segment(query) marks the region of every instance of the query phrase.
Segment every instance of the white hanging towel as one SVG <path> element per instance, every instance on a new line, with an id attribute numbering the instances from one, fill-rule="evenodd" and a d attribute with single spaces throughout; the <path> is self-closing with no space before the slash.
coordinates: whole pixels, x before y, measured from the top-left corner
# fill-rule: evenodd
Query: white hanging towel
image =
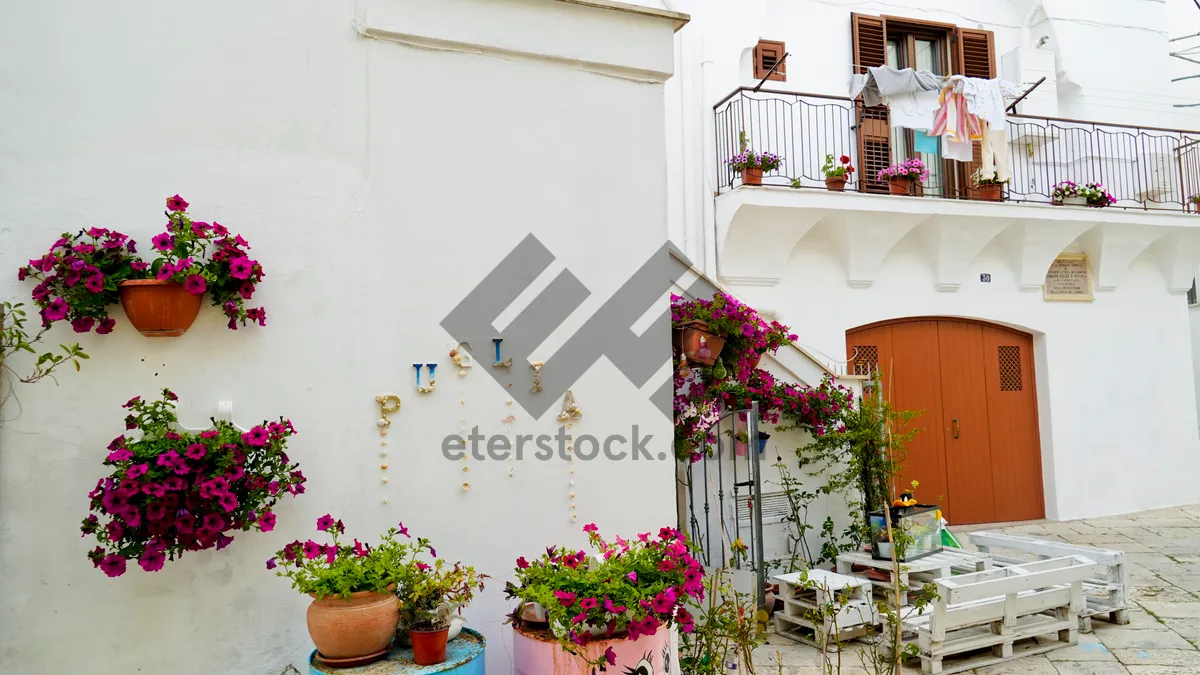
<path id="1" fill-rule="evenodd" d="M 883 97 L 883 102 L 889 107 L 889 119 L 891 126 L 926 131 L 930 130 L 933 125 L 934 116 L 939 107 L 939 90 L 899 94 L 892 96 Z"/>

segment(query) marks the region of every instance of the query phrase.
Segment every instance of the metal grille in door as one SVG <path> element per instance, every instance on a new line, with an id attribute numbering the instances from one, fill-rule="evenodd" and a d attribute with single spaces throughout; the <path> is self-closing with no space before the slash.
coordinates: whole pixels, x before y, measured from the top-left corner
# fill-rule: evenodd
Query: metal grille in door
<path id="1" fill-rule="evenodd" d="M 998 352 L 1000 391 L 1021 391 L 1023 387 L 1020 346 L 1003 346 L 997 346 Z"/>
<path id="2" fill-rule="evenodd" d="M 868 346 L 854 346 L 853 375 L 873 375 L 878 369 L 878 347 L 873 345 Z"/>

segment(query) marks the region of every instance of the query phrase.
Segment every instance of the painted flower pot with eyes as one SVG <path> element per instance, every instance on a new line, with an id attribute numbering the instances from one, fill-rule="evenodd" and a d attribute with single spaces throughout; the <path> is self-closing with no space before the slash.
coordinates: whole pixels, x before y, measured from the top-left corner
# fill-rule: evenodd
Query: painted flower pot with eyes
<path id="1" fill-rule="evenodd" d="M 596 659 L 611 648 L 615 656 L 615 664 L 608 667 L 607 673 L 642 675 L 656 675 L 675 674 L 679 672 L 678 658 L 671 646 L 671 630 L 661 626 L 654 634 L 641 636 L 635 641 L 622 637 L 606 640 L 597 640 L 580 649 L 587 659 Z M 581 658 L 564 651 L 548 631 L 538 631 L 515 628 L 513 632 L 513 662 L 516 675 L 590 675 L 592 671 Z"/>
<path id="2" fill-rule="evenodd" d="M 139 332 L 148 337 L 180 337 L 192 325 L 201 307 L 203 293 L 195 294 L 188 291 L 182 284 L 154 279 L 124 280 L 118 284 L 122 306 L 130 322 Z"/>

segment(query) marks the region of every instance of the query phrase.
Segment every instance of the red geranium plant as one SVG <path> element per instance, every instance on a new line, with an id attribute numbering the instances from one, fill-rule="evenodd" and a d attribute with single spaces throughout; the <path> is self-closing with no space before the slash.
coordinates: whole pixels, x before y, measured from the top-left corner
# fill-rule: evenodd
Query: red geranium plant
<path id="1" fill-rule="evenodd" d="M 136 242 L 121 232 L 95 227 L 74 234 L 64 233 L 42 257 L 31 260 L 18 270 L 18 280 L 32 279 L 39 282 L 31 294 L 45 328 L 58 321 L 69 320 L 76 332 L 86 333 L 94 328 L 99 335 L 113 331 L 115 320 L 108 316 L 108 307 L 120 301 L 118 285 L 121 281 L 152 278 L 180 283 L 193 295 L 209 293 L 213 305 L 219 307 L 230 319 L 228 327 L 236 330 L 238 323 L 255 322 L 265 326 L 266 314 L 264 307 L 248 308 L 244 305 L 264 276 L 262 266 L 248 255 L 249 244 L 240 235 L 232 234 L 221 224 L 193 221 L 186 212 L 188 203 L 177 195 L 166 199 L 167 230 L 152 238 L 153 245 L 161 256 L 149 264 L 137 256 Z"/>
<path id="2" fill-rule="evenodd" d="M 256 426 L 244 433 L 227 421 L 213 420 L 214 428 L 197 433 L 180 430 L 174 408 L 177 395 L 164 388 L 162 401 L 148 402 L 135 397 L 122 406 L 130 411 L 125 420 L 126 430 L 140 430 L 141 438 L 132 441 L 123 434 L 111 441 L 104 464 L 113 470 L 89 493 L 91 514 L 82 521 L 82 533 L 95 535 L 99 544 L 87 556 L 111 578 L 124 574 L 128 560 L 136 559 L 145 571 L 156 571 L 186 551 L 223 548 L 234 540 L 227 532 L 252 530 L 271 531 L 277 520 L 272 508 L 286 494 L 303 494 L 305 477 L 284 451 L 288 438 L 296 433 L 290 421 L 284 419 Z"/>

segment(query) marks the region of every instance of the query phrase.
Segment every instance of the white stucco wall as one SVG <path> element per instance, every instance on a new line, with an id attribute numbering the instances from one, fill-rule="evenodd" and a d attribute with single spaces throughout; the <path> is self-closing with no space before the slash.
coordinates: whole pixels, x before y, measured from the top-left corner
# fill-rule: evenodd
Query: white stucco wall
<path id="1" fill-rule="evenodd" d="M 219 221 L 248 238 L 268 275 L 259 291 L 270 325 L 228 332 L 217 310 L 206 308 L 184 338 L 152 340 L 137 335 L 116 308 L 117 332 L 79 338 L 93 359 L 55 383 L 20 387 L 0 436 L 0 667 L 12 672 L 279 673 L 290 663 L 307 673 L 306 599 L 262 568 L 266 558 L 288 540 L 312 536 L 315 517 L 332 511 L 363 541 L 401 519 L 451 559 L 461 559 L 496 577 L 466 615 L 489 638 L 488 671 L 509 674 L 502 589 L 516 558 L 555 543 L 583 545 L 582 524 L 594 521 L 607 533 L 634 534 L 674 523 L 673 463 L 575 462 L 577 522 L 571 522 L 568 467 L 561 461 L 506 464 L 472 462 L 465 493 L 461 467 L 440 455 L 441 439 L 465 421 L 487 433 L 504 433 L 503 417 L 517 415 L 512 433 L 553 432 L 557 406 L 539 423 L 505 402 L 506 392 L 477 366 L 467 378 L 454 377 L 440 320 L 525 234 L 532 232 L 559 258 L 547 276 L 567 267 L 593 292 L 589 299 L 538 353 L 547 356 L 666 239 L 666 204 L 662 83 L 672 68 L 670 20 L 545 0 L 369 0 L 97 4 L 58 0 L 5 5 L 0 16 L 0 253 L 0 297 L 28 300 L 30 286 L 16 282 L 14 269 L 65 231 L 93 225 L 120 229 L 144 243 L 163 226 L 163 197 L 180 192 L 199 219 Z M 284 414 L 300 429 L 289 451 L 309 478 L 307 494 L 282 504 L 274 533 L 238 535 L 230 549 L 188 555 L 157 573 L 107 578 L 84 558 L 90 544 L 77 533 L 109 439 L 122 430 L 120 403 L 166 386 L 180 394 L 183 423 L 197 426 L 227 399 L 243 425 Z M 662 377 L 639 392 L 603 359 L 572 388 L 585 416 L 572 433 L 626 433 L 633 422 L 652 435 L 651 453 L 670 452 L 670 423 L 646 400 Z M 405 407 L 393 418 L 387 487 L 380 484 L 375 394 L 397 391 Z M 414 392 L 412 362 L 441 362 L 438 392 L 420 397 Z M 416 43 L 407 45 L 359 36 L 357 26 Z M 76 339 L 65 326 L 49 336 L 54 342 Z"/>

